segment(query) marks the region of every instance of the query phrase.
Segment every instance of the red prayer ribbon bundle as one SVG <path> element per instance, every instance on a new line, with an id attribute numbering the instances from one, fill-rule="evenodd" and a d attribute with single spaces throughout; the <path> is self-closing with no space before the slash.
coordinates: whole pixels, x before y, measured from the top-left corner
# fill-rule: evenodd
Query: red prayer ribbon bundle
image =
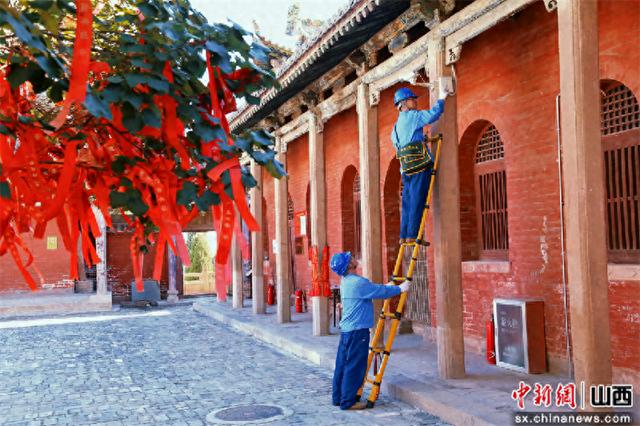
<path id="1" fill-rule="evenodd" d="M 161 129 L 144 127 L 138 136 L 128 133 L 122 125 L 122 113 L 115 104 L 111 104 L 112 120 L 102 118 L 90 124 L 65 126 L 72 105 L 80 105 L 85 101 L 89 79 L 99 84 L 110 72 L 108 64 L 91 61 L 93 15 L 90 0 L 76 0 L 77 26 L 70 72 L 69 90 L 52 124 L 56 130 L 47 130 L 35 122 L 28 123 L 18 120 L 19 116 L 30 116 L 35 97 L 28 82 L 15 89 L 10 88 L 5 71 L 0 71 L 0 114 L 10 119 L 3 122 L 15 136 L 0 135 L 0 188 L 10 188 L 0 199 L 0 256 L 9 252 L 31 290 L 39 288 L 28 268 L 33 266 L 37 275 L 41 276 L 33 264 L 33 257 L 20 234 L 30 234 L 39 239 L 44 237 L 48 222 L 56 220 L 65 249 L 70 253 L 70 277 L 78 279 L 78 241 L 85 262 L 90 266 L 103 261 L 96 252 L 94 239 L 102 234 L 93 211 L 96 207 L 104 216 L 107 226 L 111 226 L 111 196 L 113 190 L 126 194 L 133 189 L 148 208 L 145 214 L 158 228 L 158 233 L 146 235 L 142 222 L 121 212 L 132 231 L 130 246 L 132 263 L 137 289 L 142 291 L 143 246 L 151 242 L 156 244 L 153 278 L 160 279 L 167 245 L 188 267 L 189 256 L 182 232 L 199 213 L 195 206 L 190 210 L 176 201 L 183 182 L 175 173 L 176 165 L 172 149 L 178 154 L 182 169 L 201 166 L 191 159 L 190 143 L 184 135 L 184 125 L 177 116 L 177 102 L 170 94 L 155 96 L 154 100 L 162 114 Z M 247 205 L 240 164 L 237 157 L 225 158 L 218 147 L 219 139 L 203 144 L 202 153 L 220 163 L 207 174 L 210 181 L 197 176 L 188 179 L 197 186 L 199 195 L 208 189 L 220 196 L 221 204 L 212 207 L 212 215 L 219 239 L 216 258 L 217 270 L 221 272 L 227 261 L 234 230 L 245 252 L 248 244 L 240 231 L 239 216 L 252 232 L 260 229 Z M 247 70 L 239 70 L 224 76 L 217 67 L 213 67 L 207 53 L 207 65 L 212 114 L 226 133 L 227 143 L 233 143 L 225 114 L 236 110 L 235 100 L 226 80 L 237 80 L 243 84 L 252 83 L 256 77 Z M 166 154 L 142 156 L 142 136 L 161 138 L 167 147 Z M 146 160 L 127 164 L 122 175 L 114 173 L 111 166 L 120 157 L 138 157 Z M 233 200 L 226 194 L 221 179 L 224 172 L 230 175 Z M 218 278 L 218 294 L 226 294 L 226 281 L 222 272 Z M 162 73 L 169 82 L 174 82 L 171 64 L 167 62 Z"/>
<path id="2" fill-rule="evenodd" d="M 325 245 L 322 253 L 322 257 L 320 260 L 317 246 L 313 245 L 311 248 L 311 262 L 312 284 L 312 288 L 310 294 L 311 297 L 318 296 L 330 297 L 331 291 L 329 281 L 329 247 Z"/>

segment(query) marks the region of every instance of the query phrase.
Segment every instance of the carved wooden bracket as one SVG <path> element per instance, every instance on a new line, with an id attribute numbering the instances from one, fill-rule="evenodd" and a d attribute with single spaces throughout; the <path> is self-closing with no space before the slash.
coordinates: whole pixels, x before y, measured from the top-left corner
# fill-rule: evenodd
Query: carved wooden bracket
<path id="1" fill-rule="evenodd" d="M 318 103 L 319 99 L 318 93 L 314 92 L 316 91 L 309 90 L 302 93 L 301 96 L 302 103 L 310 108 L 311 108 L 315 107 Z"/>
<path id="2" fill-rule="evenodd" d="M 550 12 L 554 11 L 556 8 L 557 10 L 558 2 L 557 0 L 543 0 L 543 2 L 547 11 Z"/>

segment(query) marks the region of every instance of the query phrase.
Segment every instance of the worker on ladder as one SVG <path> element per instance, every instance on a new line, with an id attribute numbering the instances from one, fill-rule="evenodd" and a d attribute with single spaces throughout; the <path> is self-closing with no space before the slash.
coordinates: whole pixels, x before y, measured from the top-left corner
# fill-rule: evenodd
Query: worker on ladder
<path id="1" fill-rule="evenodd" d="M 366 404 L 362 402 L 357 402 L 357 393 L 364 379 L 367 369 L 367 362 L 369 347 L 370 329 L 374 324 L 374 316 L 372 299 L 388 299 L 408 290 L 410 282 L 406 281 L 399 285 L 395 285 L 393 281 L 385 285 L 371 283 L 368 279 L 355 274 L 359 262 L 348 252 L 334 254 L 331 259 L 330 266 L 333 271 L 341 277 L 340 289 L 341 301 L 343 308 L 343 315 L 340 322 L 341 334 L 336 358 L 333 382 L 333 405 L 338 406 L 344 410 L 356 410 L 365 408 Z"/>
<path id="2" fill-rule="evenodd" d="M 396 150 L 397 157 L 400 161 L 402 182 L 403 186 L 401 215 L 400 244 L 415 242 L 419 229 L 422 215 L 432 174 L 433 162 L 432 154 L 424 141 L 423 127 L 438 120 L 444 110 L 444 100 L 448 93 L 445 87 L 441 84 L 439 88 L 439 96 L 436 105 L 429 110 L 417 110 L 417 95 L 408 87 L 401 88 L 396 91 L 394 97 L 394 103 L 399 112 L 398 118 L 392 130 L 391 139 Z"/>

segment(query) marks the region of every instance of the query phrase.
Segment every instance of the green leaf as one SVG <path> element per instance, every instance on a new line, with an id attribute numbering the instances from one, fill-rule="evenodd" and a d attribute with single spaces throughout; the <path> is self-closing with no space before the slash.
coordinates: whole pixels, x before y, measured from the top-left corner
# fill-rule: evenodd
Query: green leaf
<path id="1" fill-rule="evenodd" d="M 38 55 L 34 57 L 41 69 L 45 71 L 50 77 L 55 78 L 59 78 L 62 74 L 61 70 L 56 62 L 50 58 L 46 56 L 42 55 Z"/>
<path id="2" fill-rule="evenodd" d="M 8 182 L 4 181 L 6 182 L 0 182 L 0 197 L 11 200 L 11 191 Z"/>
<path id="3" fill-rule="evenodd" d="M 256 96 L 249 94 L 251 93 L 246 93 L 244 96 L 248 104 L 253 105 L 259 105 L 261 101 L 260 97 L 256 97 Z"/>
<path id="4" fill-rule="evenodd" d="M 49 90 L 49 98 L 54 102 L 59 102 L 63 100 L 63 96 L 64 88 L 61 84 L 53 84 Z"/>
<path id="5" fill-rule="evenodd" d="M 23 124 L 30 124 L 34 122 L 36 120 L 32 117 L 23 115 L 18 115 L 18 121 Z"/>
<path id="6" fill-rule="evenodd" d="M 127 194 L 123 192 L 119 192 L 113 189 L 110 193 L 110 203 L 111 207 L 116 208 L 125 207 L 127 206 L 128 198 Z"/>
<path id="7" fill-rule="evenodd" d="M 87 92 L 86 98 L 84 104 L 90 114 L 97 118 L 105 118 L 112 121 L 113 116 L 108 102 L 97 96 L 91 92 Z"/>
<path id="8" fill-rule="evenodd" d="M 146 61 L 142 58 L 135 58 L 130 60 L 131 64 L 137 67 L 148 70 L 152 70 L 154 66 L 155 65 Z"/>
<path id="9" fill-rule="evenodd" d="M 250 133 L 251 136 L 253 140 L 253 142 L 263 147 L 268 147 L 274 144 L 274 142 L 271 138 L 269 134 L 263 130 L 257 130 L 259 131 L 254 131 Z"/>
<path id="10" fill-rule="evenodd" d="M 207 212 L 212 205 L 216 205 L 220 203 L 220 199 L 218 195 L 208 190 L 203 193 L 203 195 L 199 197 L 195 200 L 196 205 L 200 211 Z"/>
<path id="11" fill-rule="evenodd" d="M 228 53 L 226 48 L 220 44 L 214 41 L 208 40 L 205 44 L 205 48 L 211 52 L 217 53 L 218 55 L 222 56 L 226 56 Z"/>
<path id="12" fill-rule="evenodd" d="M 247 140 L 240 137 L 236 137 L 234 140 L 236 146 L 241 149 L 241 150 L 246 152 L 251 150 L 251 145 Z"/>
<path id="13" fill-rule="evenodd" d="M 136 134 L 143 128 L 144 124 L 140 116 L 136 115 L 131 116 L 125 117 L 124 116 L 122 122 L 125 128 L 131 133 Z"/>
<path id="14" fill-rule="evenodd" d="M 200 138 L 203 142 L 207 142 L 212 141 L 216 139 L 220 139 L 226 142 L 226 134 L 223 129 L 219 126 L 212 126 L 203 122 L 195 125 L 194 129 L 196 133 Z"/>
<path id="15" fill-rule="evenodd" d="M 157 79 L 152 77 L 147 74 L 137 74 L 129 73 L 124 75 L 125 80 L 126 80 L 129 87 L 133 88 L 140 84 L 146 84 L 150 87 L 161 92 L 166 93 L 168 92 L 170 87 L 168 82 L 164 80 Z"/>
<path id="16" fill-rule="evenodd" d="M 16 88 L 26 81 L 34 79 L 38 74 L 39 71 L 43 76 L 44 74 L 41 69 L 34 63 L 30 62 L 25 66 L 15 65 L 11 64 L 9 74 L 7 77 L 7 79 L 10 84 L 12 88 Z"/>
<path id="17" fill-rule="evenodd" d="M 161 116 L 160 112 L 157 107 L 156 108 L 154 104 L 152 107 L 146 108 L 141 112 L 142 119 L 145 125 L 156 128 L 160 128 L 162 123 L 161 122 Z"/>
<path id="18" fill-rule="evenodd" d="M 140 11 L 144 16 L 147 19 L 151 20 L 156 17 L 158 13 L 158 9 L 152 4 L 144 2 L 138 2 L 137 6 Z"/>
<path id="19" fill-rule="evenodd" d="M 0 125 L 0 134 L 7 135 L 11 135 L 11 133 L 9 129 L 5 126 L 4 125 Z M 1 171 L 1 167 L 0 169 Z"/>
<path id="20" fill-rule="evenodd" d="M 48 10 L 53 4 L 53 0 L 31 0 L 29 4 L 32 7 L 44 10 Z"/>
<path id="21" fill-rule="evenodd" d="M 260 44 L 253 42 L 249 52 L 252 57 L 256 60 L 263 63 L 269 63 L 268 53 L 270 52 L 270 49 Z"/>
<path id="22" fill-rule="evenodd" d="M 183 183 L 183 188 L 177 192 L 177 203 L 186 206 L 190 205 L 197 197 L 197 187 L 193 182 L 187 181 Z"/>
<path id="23" fill-rule="evenodd" d="M 150 78 L 147 83 L 150 87 L 156 90 L 164 93 L 168 93 L 170 88 L 170 85 L 168 81 L 157 79 Z"/>
<path id="24" fill-rule="evenodd" d="M 124 75 L 124 77 L 129 87 L 133 88 L 137 86 L 138 84 L 142 84 L 146 83 L 149 78 L 148 76 L 143 74 L 138 74 L 128 73 Z"/>
<path id="25" fill-rule="evenodd" d="M 128 210 L 131 211 L 134 215 L 138 216 L 142 216 L 148 211 L 149 207 L 146 203 L 144 203 L 140 197 L 136 197 L 138 198 L 130 199 L 128 206 Z M 133 192 L 137 192 L 139 191 L 135 191 Z"/>
<path id="26" fill-rule="evenodd" d="M 14 31 L 16 36 L 23 42 L 30 45 L 32 41 L 32 35 L 29 29 L 27 29 L 23 23 L 17 20 L 9 13 L 5 13 L 4 16 L 6 22 L 10 24 Z"/>

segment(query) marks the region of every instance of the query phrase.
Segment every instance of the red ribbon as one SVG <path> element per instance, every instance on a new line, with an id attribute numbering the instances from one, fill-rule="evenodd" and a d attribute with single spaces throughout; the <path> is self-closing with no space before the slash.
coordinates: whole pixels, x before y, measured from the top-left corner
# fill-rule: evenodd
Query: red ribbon
<path id="1" fill-rule="evenodd" d="M 71 74 L 68 93 L 63 103 L 63 107 L 51 124 L 57 128 L 61 127 L 65 122 L 71 106 L 75 102 L 80 103 L 84 101 L 86 94 L 86 86 L 90 69 L 92 38 L 93 37 L 92 24 L 93 20 L 91 0 L 76 0 L 77 17 L 76 26 L 76 37 L 74 43 L 73 58 L 71 66 Z"/>

